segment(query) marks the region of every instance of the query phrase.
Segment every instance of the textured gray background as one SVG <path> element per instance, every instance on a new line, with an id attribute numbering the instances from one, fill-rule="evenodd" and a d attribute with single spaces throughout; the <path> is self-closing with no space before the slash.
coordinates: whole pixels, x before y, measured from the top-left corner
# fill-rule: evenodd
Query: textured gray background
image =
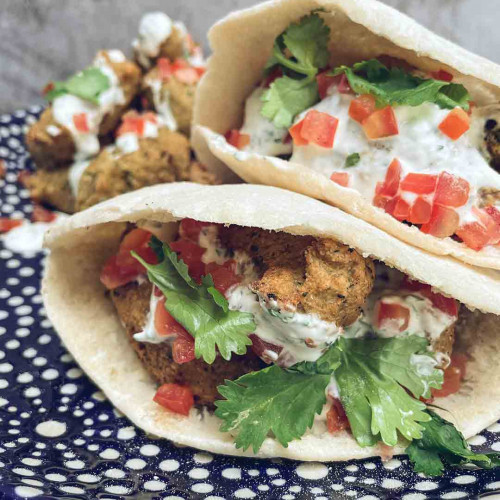
<path id="1" fill-rule="evenodd" d="M 184 21 L 195 37 L 206 44 L 205 33 L 211 24 L 230 10 L 256 4 L 257 0 L 0 0 L 0 31 L 2 38 L 0 49 L 0 111 L 6 112 L 40 102 L 40 89 L 51 79 L 60 79 L 88 64 L 98 48 L 121 48 L 128 52 L 142 13 L 152 9 L 165 11 L 173 18 Z M 383 0 L 387 3 L 410 15 L 431 29 L 471 50 L 498 62 L 500 58 L 500 0 Z"/>

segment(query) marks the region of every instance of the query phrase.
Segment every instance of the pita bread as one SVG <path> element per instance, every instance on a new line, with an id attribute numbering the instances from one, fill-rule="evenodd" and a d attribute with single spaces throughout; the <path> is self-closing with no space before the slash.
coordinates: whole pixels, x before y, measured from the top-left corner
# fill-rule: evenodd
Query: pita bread
<path id="1" fill-rule="evenodd" d="M 221 134 L 241 126 L 245 101 L 262 77 L 262 71 L 271 52 L 274 40 L 288 25 L 315 9 L 321 9 L 323 18 L 331 29 L 330 50 L 333 65 L 348 64 L 384 54 L 403 59 L 426 72 L 443 69 L 454 73 L 454 82 L 465 84 L 477 106 L 491 105 L 499 107 L 500 95 L 500 67 L 436 35 L 401 13 L 375 0 L 274 0 L 231 14 L 213 26 L 208 35 L 213 52 L 209 61 L 208 68 L 198 87 L 194 113 L 194 129 L 192 135 L 192 143 L 199 160 L 222 177 L 225 182 L 236 182 L 240 179 L 250 183 L 266 184 L 293 190 L 335 205 L 409 243 L 439 255 L 450 255 L 462 261 L 478 266 L 500 269 L 500 251 L 490 246 L 478 252 L 450 238 L 439 239 L 400 222 L 373 205 L 357 191 L 342 187 L 303 165 L 257 154 L 242 153 L 226 143 Z"/>
<path id="2" fill-rule="evenodd" d="M 134 423 L 145 431 L 178 443 L 217 453 L 254 456 L 235 448 L 230 434 L 218 432 L 220 421 L 212 415 L 192 409 L 189 418 L 168 412 L 152 401 L 156 387 L 132 349 L 114 308 L 99 280 L 102 264 L 116 250 L 126 222 L 149 220 L 168 222 L 187 217 L 212 222 L 256 226 L 271 230 L 283 230 L 292 233 L 334 237 L 357 248 L 365 255 L 373 255 L 448 294 L 460 297 L 471 306 L 500 313 L 500 274 L 471 267 L 448 258 L 440 258 L 405 244 L 363 221 L 332 207 L 301 195 L 271 187 L 244 185 L 206 186 L 183 183 L 154 186 L 120 196 L 60 221 L 46 235 L 46 245 L 50 250 L 42 286 L 44 302 L 48 315 L 66 346 L 83 369 L 104 392 L 114 405 Z M 492 314 L 466 312 L 459 339 L 471 357 L 466 382 L 459 393 L 438 402 L 450 412 L 447 416 L 469 437 L 500 417 L 500 386 L 490 382 L 500 376 L 500 366 L 497 362 L 500 346 L 495 334 L 500 334 L 499 318 Z M 271 438 L 267 438 L 257 456 L 326 461 L 369 457 L 381 454 L 381 448 L 360 448 L 349 433 L 331 434 L 326 431 L 325 423 L 318 421 L 304 437 L 285 448 Z M 400 446 L 394 451 L 399 454 L 405 448 Z"/>

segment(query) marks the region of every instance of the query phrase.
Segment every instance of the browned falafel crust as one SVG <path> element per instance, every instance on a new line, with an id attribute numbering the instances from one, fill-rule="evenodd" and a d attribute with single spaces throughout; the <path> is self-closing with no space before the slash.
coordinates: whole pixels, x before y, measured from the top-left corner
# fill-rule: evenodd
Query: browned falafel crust
<path id="1" fill-rule="evenodd" d="M 318 239 L 308 236 L 299 236 L 281 232 L 273 232 L 255 228 L 241 228 L 237 226 L 231 226 L 220 229 L 220 237 L 223 245 L 230 249 L 247 251 L 262 268 L 263 275 L 251 285 L 251 289 L 279 303 L 280 307 L 305 313 L 317 314 L 322 320 L 335 322 L 339 326 L 349 326 L 359 317 L 363 305 L 374 284 L 375 271 L 372 259 L 365 259 L 355 250 L 332 239 Z"/>
<path id="2" fill-rule="evenodd" d="M 37 170 L 31 175 L 27 176 L 24 182 L 26 187 L 30 193 L 30 197 L 35 201 L 47 204 L 65 213 L 73 213 L 75 210 L 75 200 L 70 186 L 68 174 L 68 169 L 59 169 L 51 171 L 45 170 Z"/>
<path id="3" fill-rule="evenodd" d="M 132 336 L 143 329 L 149 309 L 152 286 L 148 281 L 139 285 L 134 282 L 110 291 L 110 295 L 119 316 L 126 330 L 131 345 L 151 377 L 159 384 L 174 383 L 189 386 L 194 394 L 195 405 L 212 407 L 215 400 L 221 397 L 217 391 L 217 386 L 223 384 L 226 379 L 235 379 L 249 372 L 259 370 L 266 366 L 249 348 L 247 354 L 241 356 L 233 355 L 230 361 L 226 361 L 220 357 L 216 357 L 214 363 L 209 364 L 198 358 L 188 363 L 180 364 L 173 362 L 171 343 L 167 342 L 156 344 L 135 341 Z"/>
<path id="4" fill-rule="evenodd" d="M 42 114 L 39 121 L 35 122 L 28 131 L 25 138 L 26 145 L 38 169 L 54 169 L 68 166 L 73 161 L 76 150 L 70 131 L 56 122 L 53 115 L 52 107 L 48 107 Z M 124 96 L 124 103 L 117 106 L 109 113 L 104 116 L 99 128 L 99 136 L 103 137 L 111 133 L 117 126 L 123 114 L 128 108 L 131 102 L 138 92 L 141 78 L 141 72 L 138 66 L 130 61 L 114 62 L 104 53 L 105 57 L 120 81 Z M 61 132 L 55 136 L 48 133 L 46 128 L 51 125 L 57 127 Z"/>
<path id="5" fill-rule="evenodd" d="M 485 126 L 485 141 L 487 150 L 490 156 L 490 163 L 493 168 L 498 172 L 500 172 L 500 126 L 495 120 L 491 119 L 486 121 Z"/>
<path id="6" fill-rule="evenodd" d="M 157 138 L 139 138 L 139 150 L 116 157 L 113 153 L 105 149 L 91 163 L 84 172 L 79 182 L 76 204 L 77 211 L 82 210 L 112 197 L 147 186 L 189 179 L 190 167 L 190 151 L 188 139 L 181 134 L 170 131 L 164 127 L 159 129 Z"/>

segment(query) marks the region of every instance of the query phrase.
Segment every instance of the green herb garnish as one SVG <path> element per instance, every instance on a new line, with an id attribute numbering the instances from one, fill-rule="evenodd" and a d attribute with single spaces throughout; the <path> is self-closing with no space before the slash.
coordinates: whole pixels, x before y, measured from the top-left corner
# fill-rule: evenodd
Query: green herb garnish
<path id="1" fill-rule="evenodd" d="M 360 160 L 360 154 L 358 153 L 352 153 L 346 157 L 345 163 L 345 167 L 347 168 L 352 167 L 358 164 Z"/>

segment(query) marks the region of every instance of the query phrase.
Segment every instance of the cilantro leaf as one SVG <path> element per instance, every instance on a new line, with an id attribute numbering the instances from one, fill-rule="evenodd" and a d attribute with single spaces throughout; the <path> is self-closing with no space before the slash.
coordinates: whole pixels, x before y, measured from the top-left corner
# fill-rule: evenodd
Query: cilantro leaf
<path id="1" fill-rule="evenodd" d="M 212 277 L 208 275 L 203 277 L 201 285 L 197 284 L 189 275 L 187 266 L 170 248 L 167 244 L 163 244 L 153 236 L 151 245 L 158 258 L 158 264 L 153 265 L 146 262 L 133 251 L 132 255 L 147 269 L 148 279 L 159 288 L 166 297 L 165 306 L 168 311 L 195 339 L 195 355 L 211 365 L 216 358 L 216 347 L 224 359 L 229 361 L 232 353 L 243 354 L 251 343 L 248 335 L 256 329 L 252 314 L 229 310 L 228 303 L 224 296 L 215 289 Z"/>
<path id="2" fill-rule="evenodd" d="M 348 168 L 352 167 L 359 163 L 360 159 L 360 154 L 358 153 L 352 153 L 346 157 L 345 163 L 345 167 Z"/>
<path id="3" fill-rule="evenodd" d="M 500 453 L 482 454 L 477 454 L 472 451 L 461 433 L 449 422 L 441 417 L 431 410 L 427 410 L 430 420 L 422 424 L 424 430 L 420 439 L 416 439 L 407 447 L 406 452 L 414 466 L 416 472 L 421 472 L 429 476 L 436 476 L 442 474 L 445 462 L 451 465 L 457 465 L 470 463 L 486 469 L 500 465 Z"/>
<path id="4" fill-rule="evenodd" d="M 272 121 L 277 128 L 289 127 L 296 115 L 318 102 L 319 96 L 315 77 L 319 69 L 327 65 L 329 59 L 328 44 L 330 29 L 316 12 L 304 17 L 297 23 L 290 24 L 287 29 L 276 38 L 272 55 L 265 67 L 266 72 L 278 64 L 283 72 L 283 76 L 275 80 L 262 96 L 263 105 L 261 111 L 262 115 Z"/>
<path id="5" fill-rule="evenodd" d="M 357 339 L 339 339 L 334 348 L 339 351 L 340 365 L 335 371 L 340 396 L 354 436 L 361 446 L 373 445 L 380 440 L 393 447 L 398 441 L 398 432 L 408 440 L 421 438 L 423 428 L 421 424 L 431 418 L 425 411 L 425 404 L 410 396 L 404 388 L 408 389 L 417 398 L 429 394 L 430 387 L 440 387 L 442 380 L 442 372 L 436 369 L 421 369 L 411 356 L 416 355 L 431 358 L 426 349 L 428 343 L 425 339 L 417 336 L 399 337 L 401 338 Z"/>
<path id="6" fill-rule="evenodd" d="M 295 80 L 289 77 L 285 76 L 274 81 L 266 92 L 262 96 L 263 105 L 261 111 L 262 115 L 272 121 L 277 128 L 282 128 L 289 127 L 292 123 L 295 116 L 304 110 L 314 105 L 319 99 L 317 84 L 315 80 Z"/>
<path id="7" fill-rule="evenodd" d="M 320 413 L 326 401 L 325 391 L 330 379 L 330 374 L 310 374 L 284 370 L 275 365 L 262 370 L 244 375 L 235 381 L 226 381 L 225 385 L 217 387 L 224 400 L 215 401 L 216 408 L 215 415 L 223 420 L 221 431 L 239 430 L 235 441 L 236 447 L 245 449 L 252 447 L 256 454 L 270 431 L 285 448 L 291 440 L 299 439 L 313 424 L 315 415 Z"/>
<path id="8" fill-rule="evenodd" d="M 444 108 L 452 108 L 459 106 L 467 110 L 470 97 L 466 89 L 461 84 L 451 83 L 430 78 L 426 79 L 412 75 L 399 68 L 388 68 L 377 60 L 373 59 L 356 63 L 352 67 L 341 66 L 334 69 L 331 75 L 345 74 L 353 91 L 359 94 L 370 94 L 374 96 L 379 107 L 387 105 L 401 105 L 418 106 L 425 102 L 433 102 Z"/>
<path id="9" fill-rule="evenodd" d="M 97 105 L 99 95 L 111 86 L 109 79 L 98 67 L 89 67 L 71 77 L 65 81 L 59 81 L 53 82 L 53 88 L 44 96 L 50 103 L 57 97 L 64 94 L 70 94 L 91 102 Z"/>

